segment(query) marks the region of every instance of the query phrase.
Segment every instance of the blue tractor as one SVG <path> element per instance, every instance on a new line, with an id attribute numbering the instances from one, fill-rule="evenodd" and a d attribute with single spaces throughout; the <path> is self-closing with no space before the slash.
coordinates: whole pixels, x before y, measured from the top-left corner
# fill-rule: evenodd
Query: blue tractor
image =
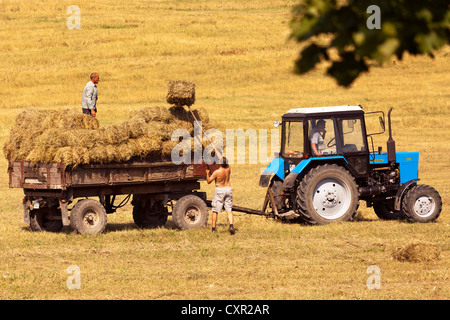
<path id="1" fill-rule="evenodd" d="M 418 152 L 396 152 L 391 129 L 391 108 L 388 113 L 389 135 L 386 154 L 380 146 L 375 152 L 372 135 L 385 133 L 385 116 L 383 112 L 364 112 L 361 106 L 339 106 L 335 107 L 307 108 L 292 109 L 282 116 L 281 150 L 261 175 L 260 186 L 269 188 L 262 210 L 272 216 L 288 220 L 293 219 L 305 221 L 312 224 L 327 224 L 332 222 L 352 220 L 357 211 L 360 200 L 366 201 L 368 207 L 372 207 L 380 219 L 406 219 L 418 222 L 429 222 L 437 219 L 442 209 L 442 202 L 439 193 L 431 186 L 418 184 Z M 365 116 L 370 113 L 379 113 L 381 132 L 367 134 Z"/>

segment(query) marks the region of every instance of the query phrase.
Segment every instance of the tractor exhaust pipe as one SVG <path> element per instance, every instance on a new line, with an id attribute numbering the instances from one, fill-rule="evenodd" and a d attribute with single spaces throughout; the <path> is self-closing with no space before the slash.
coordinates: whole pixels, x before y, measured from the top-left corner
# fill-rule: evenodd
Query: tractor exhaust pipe
<path id="1" fill-rule="evenodd" d="M 396 163 L 396 151 L 395 142 L 392 137 L 391 118 L 391 111 L 394 109 L 391 107 L 388 112 L 389 135 L 389 138 L 387 142 L 387 146 L 388 162 L 392 165 Z"/>

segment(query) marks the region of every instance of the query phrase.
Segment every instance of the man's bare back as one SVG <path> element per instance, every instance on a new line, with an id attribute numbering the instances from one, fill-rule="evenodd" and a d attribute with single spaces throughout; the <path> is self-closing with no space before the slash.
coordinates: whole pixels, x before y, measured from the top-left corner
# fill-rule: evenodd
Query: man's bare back
<path id="1" fill-rule="evenodd" d="M 231 186 L 230 180 L 231 170 L 230 166 L 228 164 L 226 168 L 225 168 L 221 166 L 216 170 L 215 170 L 211 176 L 209 174 L 209 170 L 207 170 L 207 182 L 208 184 L 215 180 L 216 187 L 226 187 Z"/>

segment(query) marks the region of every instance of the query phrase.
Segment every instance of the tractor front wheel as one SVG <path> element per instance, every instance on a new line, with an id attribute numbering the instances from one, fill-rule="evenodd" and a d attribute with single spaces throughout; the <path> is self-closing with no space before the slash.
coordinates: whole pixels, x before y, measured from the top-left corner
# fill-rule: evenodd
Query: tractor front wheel
<path id="1" fill-rule="evenodd" d="M 342 167 L 334 164 L 325 164 L 312 169 L 305 175 L 298 186 L 296 198 L 296 211 L 300 214 L 303 219 L 312 224 L 326 224 L 334 222 L 346 221 L 351 220 L 356 213 L 358 206 L 358 193 L 356 184 L 354 179 L 348 171 Z"/>
<path id="2" fill-rule="evenodd" d="M 439 194 L 433 187 L 426 185 L 416 185 L 410 189 L 404 197 L 402 201 L 402 210 L 410 221 L 419 222 L 430 222 L 436 220 L 439 216 L 441 212 L 442 208 L 442 202 L 441 198 Z"/>

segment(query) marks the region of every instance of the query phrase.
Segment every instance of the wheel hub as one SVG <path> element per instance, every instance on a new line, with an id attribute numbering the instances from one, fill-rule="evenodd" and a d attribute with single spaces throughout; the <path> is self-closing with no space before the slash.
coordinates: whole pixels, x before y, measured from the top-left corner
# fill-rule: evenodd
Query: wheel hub
<path id="1" fill-rule="evenodd" d="M 185 214 L 185 219 L 190 223 L 195 223 L 199 218 L 200 220 L 200 212 L 198 208 L 194 207 L 189 207 Z"/>
<path id="2" fill-rule="evenodd" d="M 435 205 L 434 201 L 431 197 L 423 196 L 421 197 L 420 197 L 415 201 L 414 208 L 416 214 L 422 217 L 424 217 L 428 216 L 433 213 L 435 209 Z"/>
<path id="3" fill-rule="evenodd" d="M 337 219 L 346 213 L 350 204 L 350 188 L 342 181 L 334 179 L 324 179 L 317 184 L 314 190 L 313 197 L 313 202 L 314 208 L 317 214 L 326 219 Z"/>
<path id="4" fill-rule="evenodd" d="M 328 191 L 322 202 L 323 206 L 327 208 L 330 208 L 335 207 L 338 202 L 337 193 L 334 189 L 333 191 Z"/>
<path id="5" fill-rule="evenodd" d="M 94 227 L 98 222 L 98 217 L 96 213 L 94 212 L 87 212 L 84 217 L 84 220 L 85 224 L 89 227 Z"/>

